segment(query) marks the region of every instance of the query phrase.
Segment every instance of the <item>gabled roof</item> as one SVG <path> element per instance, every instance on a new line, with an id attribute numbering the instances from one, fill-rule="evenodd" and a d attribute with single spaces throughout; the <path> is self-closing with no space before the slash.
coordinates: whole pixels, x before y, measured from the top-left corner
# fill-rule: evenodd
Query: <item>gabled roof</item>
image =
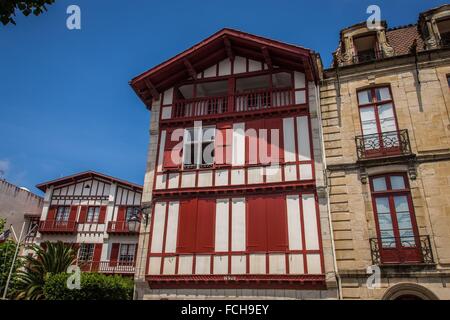
<path id="1" fill-rule="evenodd" d="M 87 178 L 99 178 L 99 179 L 120 184 L 126 186 L 142 191 L 143 187 L 140 185 L 136 184 L 123 180 L 93 171 L 84 171 L 86 172 L 77 173 L 72 175 L 49 181 L 38 184 L 36 187 L 46 193 L 47 188 L 51 186 L 58 186 L 66 184 L 71 182 L 75 182 L 79 180 L 83 180 Z"/>
<path id="2" fill-rule="evenodd" d="M 132 79 L 130 84 L 142 101 L 150 108 L 152 99 L 158 100 L 160 94 L 177 83 L 185 80 L 226 58 L 232 59 L 236 56 L 242 56 L 264 62 L 268 60 L 275 65 L 305 72 L 308 80 L 319 80 L 316 62 L 316 54 L 311 50 L 299 46 L 293 45 L 232 29 L 224 28 L 211 36 L 179 54 Z"/>

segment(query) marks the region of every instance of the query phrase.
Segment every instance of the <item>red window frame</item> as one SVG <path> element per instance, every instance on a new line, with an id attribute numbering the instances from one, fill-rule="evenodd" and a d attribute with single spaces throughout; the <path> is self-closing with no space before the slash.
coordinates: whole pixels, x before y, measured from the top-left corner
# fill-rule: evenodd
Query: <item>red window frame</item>
<path id="1" fill-rule="evenodd" d="M 370 185 L 375 222 L 379 248 L 381 257 L 381 262 L 386 264 L 407 263 L 407 262 L 418 263 L 422 262 L 422 257 L 420 247 L 419 233 L 409 184 L 407 173 L 391 173 L 376 175 L 370 177 Z M 415 246 L 404 246 L 401 239 L 394 199 L 397 196 L 405 196 L 407 200 L 413 234 L 410 238 L 414 238 Z M 387 248 L 383 246 L 383 237 L 381 236 L 381 232 L 379 220 L 379 216 L 376 203 L 376 198 L 388 198 L 390 216 L 393 229 L 394 239 L 390 240 L 394 242 L 395 246 Z M 392 189 L 391 177 L 402 177 L 404 182 L 405 188 L 403 189 Z M 380 191 L 375 191 L 374 184 L 374 180 L 378 178 L 385 178 L 386 190 Z"/>
<path id="2" fill-rule="evenodd" d="M 361 115 L 361 109 L 366 108 L 373 108 L 374 110 L 376 125 L 377 133 L 378 137 L 380 145 L 380 149 L 370 150 L 365 150 L 366 154 L 373 156 L 382 153 L 396 154 L 400 152 L 400 147 L 393 147 L 385 148 L 383 144 L 383 135 L 379 113 L 379 107 L 382 105 L 391 104 L 393 109 L 394 119 L 397 134 L 399 132 L 399 128 L 398 121 L 396 113 L 396 109 L 393 97 L 392 90 L 391 86 L 387 85 L 381 85 L 368 88 L 362 88 L 357 90 L 357 94 L 358 110 L 360 120 L 361 130 L 362 135 L 365 136 L 363 129 L 363 123 Z M 382 89 L 386 87 L 389 91 L 390 96 L 390 100 L 378 100 L 376 93 L 376 89 Z M 370 91 L 372 97 L 372 101 L 365 104 L 361 104 L 359 97 L 360 92 Z"/>

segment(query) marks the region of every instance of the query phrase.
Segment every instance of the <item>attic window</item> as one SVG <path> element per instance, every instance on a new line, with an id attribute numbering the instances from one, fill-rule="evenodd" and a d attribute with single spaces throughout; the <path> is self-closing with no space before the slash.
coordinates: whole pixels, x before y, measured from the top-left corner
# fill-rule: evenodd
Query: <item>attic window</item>
<path id="1" fill-rule="evenodd" d="M 355 51 L 354 63 L 361 63 L 366 62 L 373 61 L 379 58 L 379 52 L 377 49 L 377 38 L 376 33 L 367 34 L 353 38 L 353 40 Z"/>
<path id="2" fill-rule="evenodd" d="M 450 18 L 446 18 L 437 22 L 437 26 L 439 31 L 441 41 L 441 45 L 444 46 L 450 46 Z"/>

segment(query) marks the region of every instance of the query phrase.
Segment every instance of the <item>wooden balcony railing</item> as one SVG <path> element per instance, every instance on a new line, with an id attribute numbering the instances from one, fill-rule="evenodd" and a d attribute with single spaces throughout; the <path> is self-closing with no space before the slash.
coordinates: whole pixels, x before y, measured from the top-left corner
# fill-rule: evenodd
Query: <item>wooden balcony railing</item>
<path id="1" fill-rule="evenodd" d="M 173 118 L 190 117 L 204 116 L 209 115 L 222 114 L 228 112 L 228 96 L 218 96 L 214 97 L 206 97 L 184 100 L 177 101 L 175 104 Z"/>
<path id="2" fill-rule="evenodd" d="M 280 107 L 290 106 L 295 104 L 295 94 L 293 89 L 284 89 L 259 90 L 227 96 L 203 97 L 194 99 L 180 100 L 174 103 L 173 115 L 172 118 L 197 117 L 212 115 L 218 115 L 228 113 L 239 112 L 256 111 Z"/>
<path id="3" fill-rule="evenodd" d="M 130 230 L 128 221 L 110 221 L 108 224 L 107 232 L 109 233 L 126 234 L 136 234 L 139 233 L 134 230 Z"/>
<path id="4" fill-rule="evenodd" d="M 75 264 L 79 266 L 82 271 L 87 272 L 95 272 L 109 274 L 135 274 L 135 261 L 82 261 L 80 260 Z"/>
<path id="5" fill-rule="evenodd" d="M 370 239 L 370 244 L 372 260 L 373 264 L 378 265 L 401 265 L 434 264 L 434 260 L 429 236 L 407 236 L 403 237 L 392 237 L 374 238 Z"/>
<path id="6" fill-rule="evenodd" d="M 408 132 L 408 130 L 402 130 L 398 131 L 394 131 L 360 136 L 356 136 L 355 138 L 357 154 L 359 160 L 378 158 L 389 156 L 402 155 L 408 155 L 412 154 Z"/>
<path id="7" fill-rule="evenodd" d="M 70 221 L 50 220 L 43 220 L 45 221 L 40 221 L 39 226 L 39 232 L 44 233 L 76 233 L 78 225 L 77 221 Z"/>

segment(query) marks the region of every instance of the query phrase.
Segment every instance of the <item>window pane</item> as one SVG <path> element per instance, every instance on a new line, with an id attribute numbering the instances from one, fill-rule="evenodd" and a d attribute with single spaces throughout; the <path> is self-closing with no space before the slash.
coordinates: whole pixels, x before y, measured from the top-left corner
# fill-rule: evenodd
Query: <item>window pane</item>
<path id="1" fill-rule="evenodd" d="M 406 189 L 405 184 L 404 177 L 402 176 L 392 176 L 390 177 L 391 185 L 392 189 L 395 190 L 402 190 Z"/>
<path id="2" fill-rule="evenodd" d="M 386 213 L 390 213 L 389 203 L 388 198 L 376 198 L 376 205 L 377 213 L 380 214 Z"/>
<path id="3" fill-rule="evenodd" d="M 372 107 L 363 107 L 365 108 L 360 108 L 360 112 L 362 125 L 363 133 L 365 135 L 373 134 L 377 133 L 377 128 L 375 115 L 374 108 Z"/>
<path id="4" fill-rule="evenodd" d="M 364 90 L 366 91 L 361 91 L 358 93 L 359 105 L 363 105 L 372 102 L 371 90 Z"/>
<path id="5" fill-rule="evenodd" d="M 380 124 L 382 132 L 398 131 L 397 130 L 397 129 L 395 121 L 395 117 L 394 113 L 393 106 L 392 104 L 384 104 L 386 105 L 381 105 L 378 107 L 378 111 L 380 122 Z"/>
<path id="6" fill-rule="evenodd" d="M 379 88 L 375 89 L 377 98 L 377 101 L 382 101 L 391 100 L 391 97 L 389 88 L 385 88 L 387 87 L 383 88 Z"/>
<path id="7" fill-rule="evenodd" d="M 385 191 L 387 190 L 386 181 L 385 177 L 379 177 L 381 178 L 377 178 L 373 179 L 373 185 L 374 191 Z"/>
<path id="8" fill-rule="evenodd" d="M 203 128 L 203 142 L 214 141 L 215 133 L 215 129 L 214 127 L 210 127 L 208 128 Z"/>
<path id="9" fill-rule="evenodd" d="M 381 231 L 381 235 L 382 243 L 383 248 L 395 248 L 396 246 L 395 241 L 394 234 L 392 230 L 388 231 Z"/>
<path id="10" fill-rule="evenodd" d="M 393 228 L 392 223 L 392 219 L 390 214 L 379 214 L 378 217 L 379 227 L 381 231 L 385 231 L 392 230 Z"/>
<path id="11" fill-rule="evenodd" d="M 416 247 L 416 241 L 414 235 L 414 233 L 412 229 L 407 229 L 403 230 L 399 230 L 400 235 L 401 243 L 403 247 Z"/>

